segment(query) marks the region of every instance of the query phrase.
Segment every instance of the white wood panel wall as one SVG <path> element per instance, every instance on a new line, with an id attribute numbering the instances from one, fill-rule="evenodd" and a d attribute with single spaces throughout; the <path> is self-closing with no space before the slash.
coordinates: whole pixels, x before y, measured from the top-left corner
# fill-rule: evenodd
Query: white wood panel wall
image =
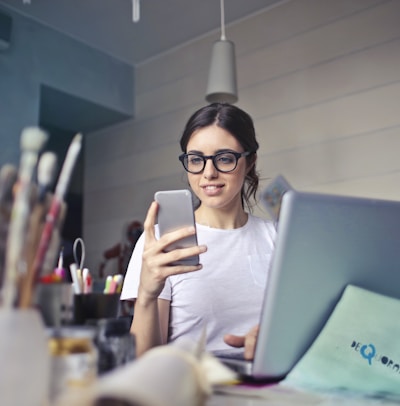
<path id="1" fill-rule="evenodd" d="M 264 185 L 277 174 L 282 173 L 296 189 L 400 200 L 400 0 L 290 0 L 227 27 L 227 37 L 235 42 L 236 48 L 239 91 L 238 105 L 253 115 L 260 144 L 259 167 Z M 143 220 L 155 190 L 186 187 L 185 176 L 177 159 L 179 152 L 178 141 L 185 122 L 192 112 L 203 105 L 212 43 L 219 38 L 219 31 L 159 56 L 136 68 L 135 120 L 87 136 L 84 202 L 84 236 L 88 250 L 88 265 L 95 270 L 104 250 L 119 240 L 124 223 L 130 219 Z M 265 215 L 258 208 L 256 214 Z"/>

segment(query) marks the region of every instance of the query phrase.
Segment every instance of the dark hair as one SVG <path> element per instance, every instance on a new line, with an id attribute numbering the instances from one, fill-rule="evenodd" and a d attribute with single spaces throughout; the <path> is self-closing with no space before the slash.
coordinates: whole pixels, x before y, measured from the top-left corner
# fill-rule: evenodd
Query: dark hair
<path id="1" fill-rule="evenodd" d="M 212 103 L 196 111 L 189 119 L 186 125 L 180 140 L 180 145 L 183 153 L 187 152 L 187 145 L 192 135 L 196 130 L 210 126 L 214 124 L 226 130 L 240 143 L 244 150 L 252 152 L 246 159 L 248 165 L 252 165 L 250 170 L 246 176 L 241 192 L 242 204 L 246 203 L 247 207 L 251 210 L 250 197 L 256 198 L 259 181 L 259 177 L 255 167 L 255 154 L 259 147 L 256 137 L 253 121 L 249 114 L 237 107 L 226 103 Z"/>

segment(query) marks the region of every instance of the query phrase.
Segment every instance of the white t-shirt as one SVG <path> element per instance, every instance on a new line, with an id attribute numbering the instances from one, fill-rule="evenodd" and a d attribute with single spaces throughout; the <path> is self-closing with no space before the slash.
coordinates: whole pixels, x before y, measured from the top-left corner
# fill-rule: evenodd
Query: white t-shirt
<path id="1" fill-rule="evenodd" d="M 198 271 L 169 277 L 159 297 L 171 301 L 170 318 L 169 342 L 184 336 L 197 341 L 205 325 L 207 333 L 207 351 L 218 351 L 230 348 L 223 341 L 223 335 L 227 333 L 243 335 L 258 323 L 274 242 L 276 232 L 272 223 L 249 214 L 247 223 L 241 228 L 228 230 L 212 228 L 200 224 L 196 225 L 199 244 L 206 244 L 208 251 L 200 255 L 200 262 L 204 267 Z M 136 299 L 138 291 L 144 241 L 144 234 L 137 243 L 128 267 L 121 296 L 121 300 Z"/>

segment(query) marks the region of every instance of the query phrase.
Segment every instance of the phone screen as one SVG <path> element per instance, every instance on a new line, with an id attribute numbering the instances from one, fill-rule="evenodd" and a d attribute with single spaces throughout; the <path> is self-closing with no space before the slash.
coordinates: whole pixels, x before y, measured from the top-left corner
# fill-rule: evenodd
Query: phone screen
<path id="1" fill-rule="evenodd" d="M 191 191 L 184 189 L 180 190 L 159 191 L 155 193 L 155 200 L 159 203 L 158 218 L 158 224 L 161 236 L 167 233 L 183 227 L 195 226 L 194 211 Z M 197 235 L 195 234 L 177 241 L 169 246 L 167 250 L 168 251 L 197 245 Z M 179 264 L 196 265 L 199 263 L 199 256 L 194 256 L 183 259 L 172 264 L 173 265 Z"/>

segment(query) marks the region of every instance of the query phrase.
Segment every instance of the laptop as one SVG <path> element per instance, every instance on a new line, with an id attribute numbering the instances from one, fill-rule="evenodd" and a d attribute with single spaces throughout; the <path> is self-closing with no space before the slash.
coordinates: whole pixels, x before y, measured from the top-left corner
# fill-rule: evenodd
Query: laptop
<path id="1" fill-rule="evenodd" d="M 283 379 L 308 349 L 323 327 L 340 297 L 346 285 L 351 284 L 379 293 L 400 299 L 400 202 L 362 198 L 310 193 L 288 190 L 282 198 L 275 251 L 269 272 L 261 315 L 260 329 L 253 361 L 230 359 L 221 355 L 220 360 L 236 371 L 244 378 L 267 381 L 277 381 Z"/>

